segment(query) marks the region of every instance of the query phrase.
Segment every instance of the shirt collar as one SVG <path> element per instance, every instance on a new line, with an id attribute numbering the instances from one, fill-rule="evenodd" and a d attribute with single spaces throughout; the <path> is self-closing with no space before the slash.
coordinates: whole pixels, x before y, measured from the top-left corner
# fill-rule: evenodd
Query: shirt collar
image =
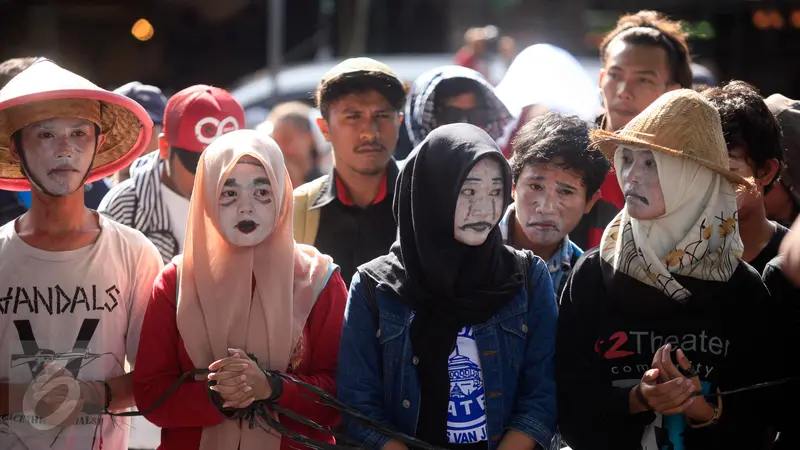
<path id="1" fill-rule="evenodd" d="M 322 186 L 319 193 L 312 203 L 311 209 L 319 208 L 328 204 L 336 198 L 346 206 L 353 206 L 352 200 L 342 182 L 336 173 L 335 168 L 332 168 Z M 394 187 L 399 170 L 397 163 L 392 157 L 388 163 L 379 191 L 373 204 L 379 203 L 393 196 Z"/>

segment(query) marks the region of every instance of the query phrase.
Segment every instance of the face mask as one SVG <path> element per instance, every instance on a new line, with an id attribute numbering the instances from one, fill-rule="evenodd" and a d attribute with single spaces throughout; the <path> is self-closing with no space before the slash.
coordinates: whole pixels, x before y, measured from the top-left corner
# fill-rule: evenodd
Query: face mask
<path id="1" fill-rule="evenodd" d="M 232 245 L 242 247 L 251 247 L 263 242 L 272 231 L 275 225 L 277 209 L 272 186 L 265 169 L 260 163 L 240 160 L 234 167 L 225 181 L 219 200 L 219 226 L 221 234 Z"/>
<path id="2" fill-rule="evenodd" d="M 484 243 L 491 230 L 500 220 L 504 204 L 503 195 L 503 180 L 500 166 L 498 162 L 488 158 L 484 158 L 475 165 L 465 179 L 460 191 L 455 209 L 454 228 L 454 236 L 456 240 L 470 246 L 477 246 Z"/>

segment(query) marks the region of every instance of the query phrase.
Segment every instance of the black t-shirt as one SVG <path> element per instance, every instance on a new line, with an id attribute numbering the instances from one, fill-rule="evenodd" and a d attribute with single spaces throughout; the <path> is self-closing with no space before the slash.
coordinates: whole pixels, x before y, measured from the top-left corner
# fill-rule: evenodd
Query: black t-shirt
<path id="1" fill-rule="evenodd" d="M 759 274 L 763 273 L 766 266 L 770 261 L 778 255 L 780 245 L 783 239 L 790 230 L 776 222 L 773 222 L 776 227 L 775 231 L 767 244 L 757 256 L 751 261 L 749 263 Z"/>
<path id="2" fill-rule="evenodd" d="M 666 448 L 683 448 L 687 450 L 707 450 L 741 448 L 764 448 L 768 426 L 774 419 L 770 413 L 774 391 L 764 389 L 723 396 L 723 411 L 719 422 L 713 426 L 695 429 L 688 426 L 683 416 L 664 416 L 653 413 L 629 414 L 629 392 L 652 365 L 653 356 L 660 346 L 669 343 L 682 348 L 698 372 L 705 392 L 726 391 L 776 379 L 774 353 L 780 346 L 770 329 L 769 312 L 774 310 L 768 292 L 757 273 L 748 264 L 739 264 L 729 282 L 714 282 L 675 276 L 692 294 L 685 304 L 670 299 L 660 291 L 623 274 L 605 280 L 602 271 L 611 268 L 600 260 L 598 250 L 594 249 L 586 253 L 573 269 L 561 298 L 556 355 L 556 380 L 560 431 L 572 450 L 660 450 Z"/>
<path id="3" fill-rule="evenodd" d="M 774 363 L 781 371 L 780 378 L 796 377 L 800 368 L 800 361 L 794 356 L 797 352 L 796 343 L 800 341 L 800 289 L 792 284 L 782 273 L 780 258 L 774 258 L 767 265 L 763 273 L 763 280 L 778 308 L 773 321 L 774 327 L 781 335 L 782 348 L 780 350 L 781 357 Z M 797 407 L 800 402 L 800 384 L 796 381 L 780 386 L 780 392 L 779 401 L 774 404 L 776 415 L 779 419 L 777 429 L 780 433 L 780 437 L 772 450 L 795 450 L 800 449 L 800 431 L 797 426 L 800 421 L 800 411 Z"/>

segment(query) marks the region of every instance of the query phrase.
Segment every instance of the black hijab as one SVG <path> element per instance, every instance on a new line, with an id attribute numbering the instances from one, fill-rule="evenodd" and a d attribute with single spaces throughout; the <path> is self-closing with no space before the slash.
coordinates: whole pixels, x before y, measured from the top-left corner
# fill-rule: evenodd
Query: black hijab
<path id="1" fill-rule="evenodd" d="M 518 293 L 524 282 L 524 276 L 513 249 L 504 246 L 499 228 L 495 225 L 482 245 L 472 247 L 456 241 L 454 234 L 455 208 L 464 180 L 475 164 L 483 158 L 492 158 L 500 163 L 504 184 L 503 213 L 511 201 L 511 176 L 508 164 L 492 138 L 480 128 L 467 124 L 453 124 L 437 128 L 409 155 L 396 183 L 393 208 L 399 231 L 399 240 L 394 243 L 389 253 L 362 266 L 362 271 L 381 285 L 393 291 L 416 312 L 409 332 L 413 351 L 418 360 L 417 372 L 421 387 L 421 403 L 416 437 L 434 445 L 447 446 L 447 420 L 450 384 L 448 369 L 448 358 L 454 347 L 458 333 L 462 327 L 486 322 Z"/>

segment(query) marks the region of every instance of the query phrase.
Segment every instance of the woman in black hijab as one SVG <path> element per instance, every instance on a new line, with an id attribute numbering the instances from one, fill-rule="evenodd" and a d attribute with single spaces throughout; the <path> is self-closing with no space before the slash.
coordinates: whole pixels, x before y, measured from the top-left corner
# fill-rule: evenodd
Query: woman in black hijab
<path id="1" fill-rule="evenodd" d="M 353 279 L 342 335 L 337 378 L 340 399 L 367 415 L 435 446 L 459 449 L 534 448 L 537 443 L 548 445 L 555 429 L 553 362 L 557 309 L 550 279 L 543 260 L 504 246 L 497 224 L 511 200 L 511 176 L 507 162 L 490 136 L 476 126 L 453 123 L 436 129 L 411 153 L 396 183 L 394 210 L 400 235 L 388 254 L 363 265 Z M 377 449 L 402 449 L 405 445 L 355 423 L 348 423 L 350 436 Z"/>

